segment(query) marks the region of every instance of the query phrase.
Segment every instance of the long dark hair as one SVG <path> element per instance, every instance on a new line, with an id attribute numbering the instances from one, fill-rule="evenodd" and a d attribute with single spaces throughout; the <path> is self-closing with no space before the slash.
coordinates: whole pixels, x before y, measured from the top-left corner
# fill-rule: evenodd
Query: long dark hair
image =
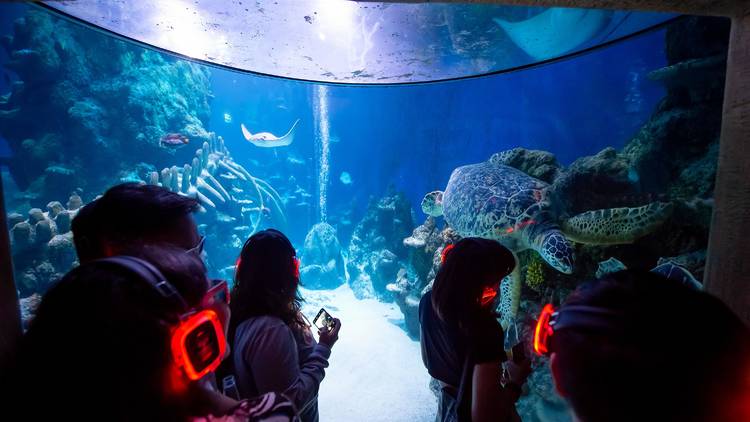
<path id="1" fill-rule="evenodd" d="M 26 334 L 23 338 L 14 376 L 17 399 L 12 401 L 17 411 L 25 413 L 32 419 L 79 419 L 103 418 L 115 421 L 136 420 L 185 421 L 191 416 L 200 416 L 201 411 L 195 411 L 196 404 L 186 398 L 187 391 L 181 393 L 169 388 L 173 367 L 170 349 L 170 332 L 182 309 L 174 309 L 148 284 L 126 269 L 98 261 L 92 261 L 73 269 L 46 293 Z M 197 258 L 177 248 L 145 246 L 137 255 L 156 266 L 190 306 L 196 306 L 208 288 L 204 265 Z M 43 398 L 44 406 L 39 406 L 39 398 Z"/>
<path id="2" fill-rule="evenodd" d="M 444 260 L 437 274 L 433 285 L 431 301 L 433 307 L 437 314 L 443 321 L 457 323 L 459 327 L 465 328 L 469 326 L 472 319 L 483 312 L 478 301 L 484 288 L 498 283 L 506 276 L 512 272 L 515 266 L 515 260 L 512 252 L 494 240 L 478 238 L 464 238 L 455 244 L 444 256 Z"/>
<path id="3" fill-rule="evenodd" d="M 259 316 L 274 316 L 279 318 L 292 328 L 296 330 L 306 325 L 300 314 L 302 299 L 297 290 L 300 282 L 296 260 L 296 251 L 287 237 L 276 229 L 266 229 L 253 235 L 245 242 L 238 260 L 230 305 L 232 316 L 229 329 L 229 338 L 232 342 L 237 326 L 249 318 Z"/>

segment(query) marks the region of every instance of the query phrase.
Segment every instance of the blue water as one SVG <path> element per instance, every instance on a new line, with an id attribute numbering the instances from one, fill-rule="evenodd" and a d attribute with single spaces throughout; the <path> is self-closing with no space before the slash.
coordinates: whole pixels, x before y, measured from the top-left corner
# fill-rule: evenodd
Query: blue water
<path id="1" fill-rule="evenodd" d="M 655 31 L 626 42 L 569 60 L 514 73 L 448 83 L 391 87 L 360 87 L 330 86 L 329 95 L 331 138 L 339 141 L 331 144 L 329 206 L 332 216 L 353 206 L 356 215 L 361 215 L 371 195 L 383 195 L 390 184 L 408 196 L 420 221 L 423 217 L 418 204 L 426 192 L 444 188 L 452 170 L 460 165 L 484 161 L 493 153 L 515 147 L 546 150 L 554 153 L 561 164 L 566 165 L 580 157 L 594 154 L 607 147 L 619 148 L 632 137 L 651 114 L 664 93 L 661 85 L 648 79 L 646 74 L 665 65 L 664 31 Z M 313 111 L 314 84 L 251 76 L 220 70 L 212 70 L 213 112 L 208 128 L 224 137 L 236 158 L 250 169 L 254 167 L 252 159 L 265 164 L 290 155 L 305 159 L 306 166 L 289 167 L 282 164 L 276 171 L 294 175 L 298 182 L 309 176 L 307 187 L 314 191 L 314 168 L 311 164 L 315 161 Z M 285 133 L 297 117 L 302 120 L 292 146 L 269 150 L 253 146 L 243 139 L 239 127 L 241 121 L 254 132 L 269 131 L 279 135 Z M 341 172 L 350 173 L 352 184 L 340 183 Z M 300 242 L 300 234 L 292 228 L 293 239 Z M 225 123 L 224 113 L 232 115 L 232 123 Z M 312 213 L 303 217 L 302 222 L 315 219 Z"/>
<path id="2" fill-rule="evenodd" d="M 323 306 L 342 318 L 352 334 L 341 341 L 359 360 L 332 362 L 328 386 L 377 388 L 383 403 L 350 403 L 350 408 L 368 407 L 395 412 L 419 403 L 429 409 L 409 420 L 433 420 L 434 399 L 420 360 L 416 314 L 398 294 L 403 284 L 409 284 L 411 299 L 418 299 L 438 265 L 440 249 L 447 239 L 432 240 L 426 247 L 405 246 L 403 241 L 426 219 L 419 204 L 426 193 L 444 189 L 454 168 L 487 160 L 494 153 L 518 147 L 552 152 L 563 167 L 610 146 L 619 150 L 628 143 L 649 120 L 666 94 L 662 84 L 648 79 L 649 72 L 665 67 L 665 30 L 657 30 L 569 59 L 511 73 L 443 83 L 395 86 L 361 86 L 323 85 L 250 75 L 216 68 L 209 68 L 210 96 L 206 89 L 204 72 L 173 57 L 110 41 L 103 33 L 48 18 L 35 21 L 51 36 L 27 42 L 43 52 L 53 51 L 46 41 L 60 39 L 67 42 L 74 59 L 40 81 L 31 65 L 0 81 L 0 95 L 7 93 L 13 80 L 24 80 L 26 92 L 10 97 L 22 111 L 3 127 L 16 158 L 0 135 L 0 159 L 9 156 L 22 164 L 3 172 L 6 211 L 28 215 L 31 208 L 45 209 L 50 200 L 65 202 L 75 189 L 86 203 L 125 176 L 149 182 L 152 171 L 191 163 L 204 141 L 216 141 L 202 130 L 220 135 L 234 160 L 278 191 L 287 223 L 283 223 L 278 210 L 257 212 L 261 202 L 272 208 L 271 195 L 256 195 L 251 183 L 220 167 L 203 166 L 233 195 L 194 217 L 206 237 L 206 261 L 212 276 L 231 278 L 239 249 L 255 223 L 287 232 L 302 258 L 302 272 L 316 265 L 330 279 L 314 288 L 303 274 L 302 283 L 316 290 L 305 291 L 309 313 Z M 685 228 L 669 226 L 669 236 L 635 245 L 580 249 L 579 262 L 589 278 L 603 257 L 620 257 L 626 264 L 702 251 L 705 247 L 708 229 L 693 222 L 701 218 L 697 211 Z M 22 300 L 44 291 L 74 264 L 74 248 L 68 244 L 67 256 L 51 256 L 48 243 L 30 242 L 22 249 L 13 242 L 14 271 Z M 642 167 L 676 151 L 685 156 L 674 161 L 684 168 L 669 177 L 686 179 L 663 184 L 665 193 L 676 186 L 682 189 L 714 171 L 701 154 L 708 156 L 716 139 L 708 129 L 684 148 L 680 131 L 664 134 L 679 140 L 640 158 Z M 240 123 L 252 131 L 284 135 L 298 118 L 300 122 L 292 145 L 263 149 L 243 139 Z M 321 220 L 334 226 L 340 248 L 319 242 L 305 257 L 305 236 Z M 544 264 L 547 287 L 561 298 L 575 281 Z M 162 133 L 192 129 L 200 141 L 181 146 L 159 146 Z M 409 211 L 368 208 L 369 204 L 395 192 L 404 193 Z M 0 35 L 13 32 L 12 15 L 24 9 L 1 4 Z M 522 288 L 525 314 L 545 298 L 529 284 Z M 638 171 L 630 161 L 627 176 L 631 182 L 663 175 Z M 332 414 L 339 411 L 340 397 L 321 389 Z M 518 252 L 522 269 L 527 269 L 536 252 Z M 401 376 L 411 383 L 396 381 L 397 390 L 384 382 Z M 338 417 L 324 420 L 372 420 L 366 417 Z M 257 210 L 251 219 L 242 210 L 245 205 Z M 9 58 L 0 50 L 0 70 Z M 394 350 L 407 356 L 386 357 Z M 605 163 L 618 169 L 621 160 Z M 447 223 L 438 218 L 439 231 Z M 401 420 L 387 414 L 385 420 Z M 97 84 L 108 89 L 90 89 Z"/>

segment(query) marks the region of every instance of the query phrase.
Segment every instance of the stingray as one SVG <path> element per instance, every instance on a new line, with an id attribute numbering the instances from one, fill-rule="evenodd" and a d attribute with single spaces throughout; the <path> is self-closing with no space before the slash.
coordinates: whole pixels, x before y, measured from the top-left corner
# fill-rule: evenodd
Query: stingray
<path id="1" fill-rule="evenodd" d="M 612 18 L 613 12 L 602 10 L 562 8 L 551 8 L 541 13 L 523 21 L 511 22 L 498 18 L 492 18 L 508 35 L 516 45 L 534 59 L 541 60 L 557 57 L 574 50 L 602 32 L 609 24 Z"/>
<path id="2" fill-rule="evenodd" d="M 251 143 L 259 147 L 271 148 L 290 145 L 293 141 L 296 127 L 300 120 L 298 118 L 288 132 L 284 135 L 280 137 L 268 132 L 263 132 L 252 134 L 250 132 L 242 123 L 241 128 L 244 138 Z"/>

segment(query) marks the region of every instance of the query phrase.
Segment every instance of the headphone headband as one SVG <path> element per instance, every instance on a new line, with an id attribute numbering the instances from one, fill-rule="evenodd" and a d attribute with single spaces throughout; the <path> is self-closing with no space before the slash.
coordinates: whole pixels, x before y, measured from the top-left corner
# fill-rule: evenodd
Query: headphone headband
<path id="1" fill-rule="evenodd" d="M 547 304 L 542 310 L 535 328 L 533 345 L 536 352 L 541 355 L 548 355 L 551 351 L 551 342 L 555 332 L 566 329 L 577 328 L 577 329 L 602 331 L 606 330 L 621 331 L 623 327 L 623 313 L 599 307 L 580 305 L 563 305 L 557 312 L 551 304 Z"/>
<path id="2" fill-rule="evenodd" d="M 140 258 L 124 255 L 110 257 L 101 259 L 94 262 L 108 263 L 114 264 L 131 272 L 138 276 L 138 278 L 148 283 L 159 295 L 167 300 L 182 312 L 188 311 L 188 305 L 176 289 L 156 267 L 149 262 Z"/>
<path id="3" fill-rule="evenodd" d="M 177 366 L 181 368 L 189 380 L 198 380 L 218 367 L 226 351 L 226 341 L 222 324 L 216 312 L 211 309 L 199 309 L 194 311 L 190 309 L 185 301 L 175 288 L 154 265 L 137 257 L 121 255 L 102 259 L 95 261 L 117 266 L 126 269 L 148 284 L 162 297 L 180 309 L 180 315 L 170 334 L 170 346 L 173 360 Z"/>
<path id="4" fill-rule="evenodd" d="M 562 306 L 557 312 L 553 313 L 550 322 L 550 326 L 556 331 L 568 328 L 599 329 L 618 329 L 620 325 L 621 314 L 611 310 L 597 307 L 578 305 L 571 305 L 569 306 Z"/>

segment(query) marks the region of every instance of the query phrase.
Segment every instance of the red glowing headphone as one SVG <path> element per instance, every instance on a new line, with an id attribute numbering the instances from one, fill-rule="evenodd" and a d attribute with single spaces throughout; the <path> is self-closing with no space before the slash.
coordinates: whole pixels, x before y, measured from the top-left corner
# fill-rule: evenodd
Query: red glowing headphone
<path id="1" fill-rule="evenodd" d="M 453 244 L 449 244 L 447 245 L 446 245 L 441 253 L 441 264 L 444 264 L 448 256 L 448 253 L 456 246 Z"/>
<path id="2" fill-rule="evenodd" d="M 226 342 L 223 328 L 218 316 L 214 310 L 205 309 L 203 305 L 196 308 L 190 308 L 175 288 L 170 284 L 159 270 L 150 263 L 142 259 L 130 256 L 116 256 L 103 259 L 97 261 L 116 265 L 135 274 L 155 290 L 161 297 L 170 302 L 172 309 L 179 309 L 181 313 L 177 324 L 172 328 L 170 343 L 172 356 L 175 363 L 185 374 L 191 380 L 196 380 L 201 378 L 218 367 L 226 351 Z M 216 287 L 228 290 L 225 283 Z"/>
<path id="3" fill-rule="evenodd" d="M 551 304 L 547 304 L 542 310 L 535 328 L 533 346 L 535 352 L 540 355 L 549 355 L 554 351 L 552 341 L 554 333 L 564 329 L 574 328 L 578 329 L 603 331 L 620 329 L 621 314 L 608 309 L 590 306 L 576 305 L 562 306 L 557 312 Z"/>

